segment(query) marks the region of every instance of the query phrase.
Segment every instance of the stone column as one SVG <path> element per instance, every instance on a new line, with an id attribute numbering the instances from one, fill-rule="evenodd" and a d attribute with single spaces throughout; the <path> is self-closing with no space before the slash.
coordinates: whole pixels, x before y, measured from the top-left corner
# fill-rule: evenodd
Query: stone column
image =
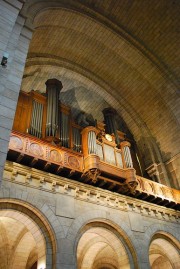
<path id="1" fill-rule="evenodd" d="M 0 182 L 3 170 L 8 148 L 10 134 L 12 127 L 18 97 L 25 65 L 28 49 L 32 34 L 32 31 L 28 29 L 24 26 L 25 18 L 21 17 L 19 13 L 22 7 L 22 1 L 11 1 L 8 3 L 1 0 L 0 3 L 1 9 L 0 32 L 0 63 L 5 52 L 9 55 L 6 68 L 0 65 Z"/>
<path id="2" fill-rule="evenodd" d="M 180 175 L 180 154 L 177 154 L 177 155 L 173 157 L 165 163 L 168 173 L 170 176 L 170 178 L 172 183 L 172 187 L 177 188 L 175 189 L 180 189 L 180 179 L 179 181 Z"/>

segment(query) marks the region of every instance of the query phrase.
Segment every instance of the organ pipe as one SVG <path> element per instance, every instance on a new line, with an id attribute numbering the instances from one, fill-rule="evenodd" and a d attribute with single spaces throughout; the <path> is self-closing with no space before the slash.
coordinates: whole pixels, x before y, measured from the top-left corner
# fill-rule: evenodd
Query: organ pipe
<path id="1" fill-rule="evenodd" d="M 126 141 L 124 141 L 120 143 L 122 151 L 122 156 L 124 168 L 133 168 L 133 164 L 131 155 L 130 150 L 130 143 Z"/>
<path id="2" fill-rule="evenodd" d="M 78 152 L 82 151 L 81 150 L 81 137 L 80 130 L 78 128 L 74 128 L 74 126 L 72 130 L 73 130 L 73 150 L 77 151 Z"/>
<path id="3" fill-rule="evenodd" d="M 118 146 L 120 144 L 120 140 L 118 135 L 117 132 L 116 122 L 115 117 L 117 113 L 115 109 L 111 108 L 106 108 L 101 112 L 103 112 L 105 124 L 106 126 L 106 133 L 110 134 L 114 133 L 116 142 Z"/>
<path id="4" fill-rule="evenodd" d="M 88 153 L 91 154 L 95 154 L 97 153 L 96 144 L 96 133 L 93 131 L 89 131 L 88 136 Z"/>
<path id="5" fill-rule="evenodd" d="M 130 150 L 128 146 L 126 146 L 127 147 L 124 147 L 125 152 L 126 150 L 126 159 L 125 159 L 127 167 L 130 168 L 134 167 L 133 166 L 131 155 Z"/>
<path id="6" fill-rule="evenodd" d="M 32 110 L 32 114 L 30 128 L 30 132 L 29 132 L 30 134 L 35 136 L 39 138 L 43 137 L 42 136 L 42 124 L 43 108 L 43 104 L 40 103 L 35 100 L 33 100 Z"/>
<path id="7" fill-rule="evenodd" d="M 60 125 L 60 135 L 61 145 L 64 147 L 69 147 L 69 116 L 62 112 L 61 114 Z"/>
<path id="8" fill-rule="evenodd" d="M 55 137 L 57 134 L 58 129 L 59 125 L 59 95 L 62 88 L 63 87 L 61 82 L 56 79 L 48 79 L 46 83 L 47 102 L 47 115 L 46 130 L 46 134 L 47 138 L 49 136 Z"/>

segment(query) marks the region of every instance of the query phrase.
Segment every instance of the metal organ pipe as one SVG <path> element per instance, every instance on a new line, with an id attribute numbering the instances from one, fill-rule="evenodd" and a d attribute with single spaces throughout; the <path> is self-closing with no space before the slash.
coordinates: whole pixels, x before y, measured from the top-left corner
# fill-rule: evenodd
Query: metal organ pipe
<path id="1" fill-rule="evenodd" d="M 40 104 L 40 115 L 39 128 L 39 136 L 41 139 L 42 135 L 42 126 L 43 112 L 43 104 Z"/>
<path id="2" fill-rule="evenodd" d="M 34 123 L 34 135 L 37 136 L 37 101 L 34 101 L 34 109 L 35 115 L 34 120 L 35 118 Z"/>
<path id="3" fill-rule="evenodd" d="M 88 136 L 88 153 L 91 154 L 96 154 L 97 151 L 96 146 L 96 135 L 94 131 L 89 131 Z"/>
<path id="4" fill-rule="evenodd" d="M 133 166 L 131 155 L 130 150 L 128 146 L 126 146 L 123 148 L 125 160 L 127 168 L 132 168 Z"/>
<path id="5" fill-rule="evenodd" d="M 40 130 L 39 129 L 40 113 L 40 106 L 38 102 L 37 103 L 37 119 L 38 119 L 36 123 L 37 137 L 39 137 Z"/>
<path id="6" fill-rule="evenodd" d="M 73 149 L 77 151 L 78 152 L 82 151 L 81 150 L 81 137 L 80 130 L 74 127 L 73 128 Z"/>
<path id="7" fill-rule="evenodd" d="M 60 138 L 62 146 L 67 147 L 69 147 L 69 116 L 66 114 L 62 112 L 61 113 L 60 128 Z"/>
<path id="8" fill-rule="evenodd" d="M 59 97 L 60 91 L 62 88 L 62 83 L 56 79 L 50 79 L 46 81 L 47 102 L 47 113 L 46 132 L 46 136 L 51 136 L 55 137 L 57 133 L 59 122 Z"/>
<path id="9" fill-rule="evenodd" d="M 42 122 L 43 108 L 43 104 L 40 103 L 35 100 L 33 100 L 32 111 L 32 116 L 31 120 L 30 129 L 29 133 L 32 135 L 37 136 L 35 137 L 41 138 L 42 136 Z"/>
<path id="10" fill-rule="evenodd" d="M 111 108 L 106 108 L 101 112 L 103 112 L 105 124 L 106 124 L 106 132 L 110 134 L 114 133 L 116 140 L 117 145 L 119 145 L 120 141 L 119 136 L 117 134 L 116 122 L 115 117 L 117 113 L 115 109 Z"/>
<path id="11" fill-rule="evenodd" d="M 127 150 L 129 158 L 129 167 L 131 167 L 132 169 L 133 165 L 131 154 L 130 149 L 131 148 L 127 147 Z"/>

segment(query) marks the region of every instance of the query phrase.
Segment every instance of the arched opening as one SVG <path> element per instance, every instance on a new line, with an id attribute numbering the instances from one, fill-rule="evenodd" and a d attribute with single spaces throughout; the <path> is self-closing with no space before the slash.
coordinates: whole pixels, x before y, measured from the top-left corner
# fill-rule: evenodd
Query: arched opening
<path id="1" fill-rule="evenodd" d="M 6 199 L 2 199 L 0 205 L 0 262 L 0 269 L 54 269 L 55 267 L 56 244 L 53 232 L 47 221 L 39 211 L 30 205 L 24 202 L 21 205 L 21 201 L 15 201 Z"/>
<path id="2" fill-rule="evenodd" d="M 170 236 L 163 233 L 161 233 L 155 235 L 152 240 L 149 249 L 149 257 L 150 265 L 152 269 L 159 269 L 157 268 L 166 269 L 174 269 L 179 268 L 179 264 L 180 258 L 179 249 L 180 245 L 175 239 Z"/>
<path id="3" fill-rule="evenodd" d="M 30 218 L 23 214 L 17 211 L 8 210 L 0 211 L 0 225 L 2 233 L 1 232 L 0 238 L 1 242 L 0 255 L 1 264 L 0 268 L 9 269 L 17 269 L 15 268 L 24 269 L 45 268 L 46 262 L 46 249 L 45 242 L 44 238 L 40 229 Z"/>
<path id="4" fill-rule="evenodd" d="M 126 244 L 126 240 L 118 232 L 118 231 L 111 226 L 104 223 L 91 223 L 84 228 L 82 232 L 78 243 L 77 250 L 77 269 L 117 269 L 121 268 L 126 269 L 134 268 L 131 254 L 132 248 L 130 251 L 128 244 Z"/>

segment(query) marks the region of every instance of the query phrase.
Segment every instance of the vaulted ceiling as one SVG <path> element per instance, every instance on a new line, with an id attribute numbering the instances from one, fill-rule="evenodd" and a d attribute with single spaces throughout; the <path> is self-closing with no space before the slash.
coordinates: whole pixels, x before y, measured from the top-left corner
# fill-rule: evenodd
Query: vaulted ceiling
<path id="1" fill-rule="evenodd" d="M 22 90 L 28 91 L 33 90 L 45 91 L 45 83 L 47 79 L 54 77 L 61 80 L 63 84 L 63 92 L 74 89 L 75 95 L 81 109 L 94 113 L 94 99 L 89 96 L 96 96 L 96 107 L 101 108 L 106 105 L 114 107 L 125 121 L 140 147 L 144 147 L 140 141 L 147 139 L 156 144 L 155 148 L 157 161 L 165 161 L 179 153 L 178 143 L 176 135 L 179 131 L 179 110 L 178 87 L 179 63 L 180 59 L 178 37 L 180 2 L 176 0 L 154 0 L 150 1 L 140 0 L 122 0 L 118 1 L 112 0 L 99 1 L 93 0 L 56 0 L 50 1 L 26 0 L 21 14 L 27 17 L 26 26 L 35 28 L 30 46 L 22 86 Z M 78 95 L 79 89 L 84 89 L 83 94 Z M 101 119 L 101 115 L 96 113 L 95 117 Z"/>

